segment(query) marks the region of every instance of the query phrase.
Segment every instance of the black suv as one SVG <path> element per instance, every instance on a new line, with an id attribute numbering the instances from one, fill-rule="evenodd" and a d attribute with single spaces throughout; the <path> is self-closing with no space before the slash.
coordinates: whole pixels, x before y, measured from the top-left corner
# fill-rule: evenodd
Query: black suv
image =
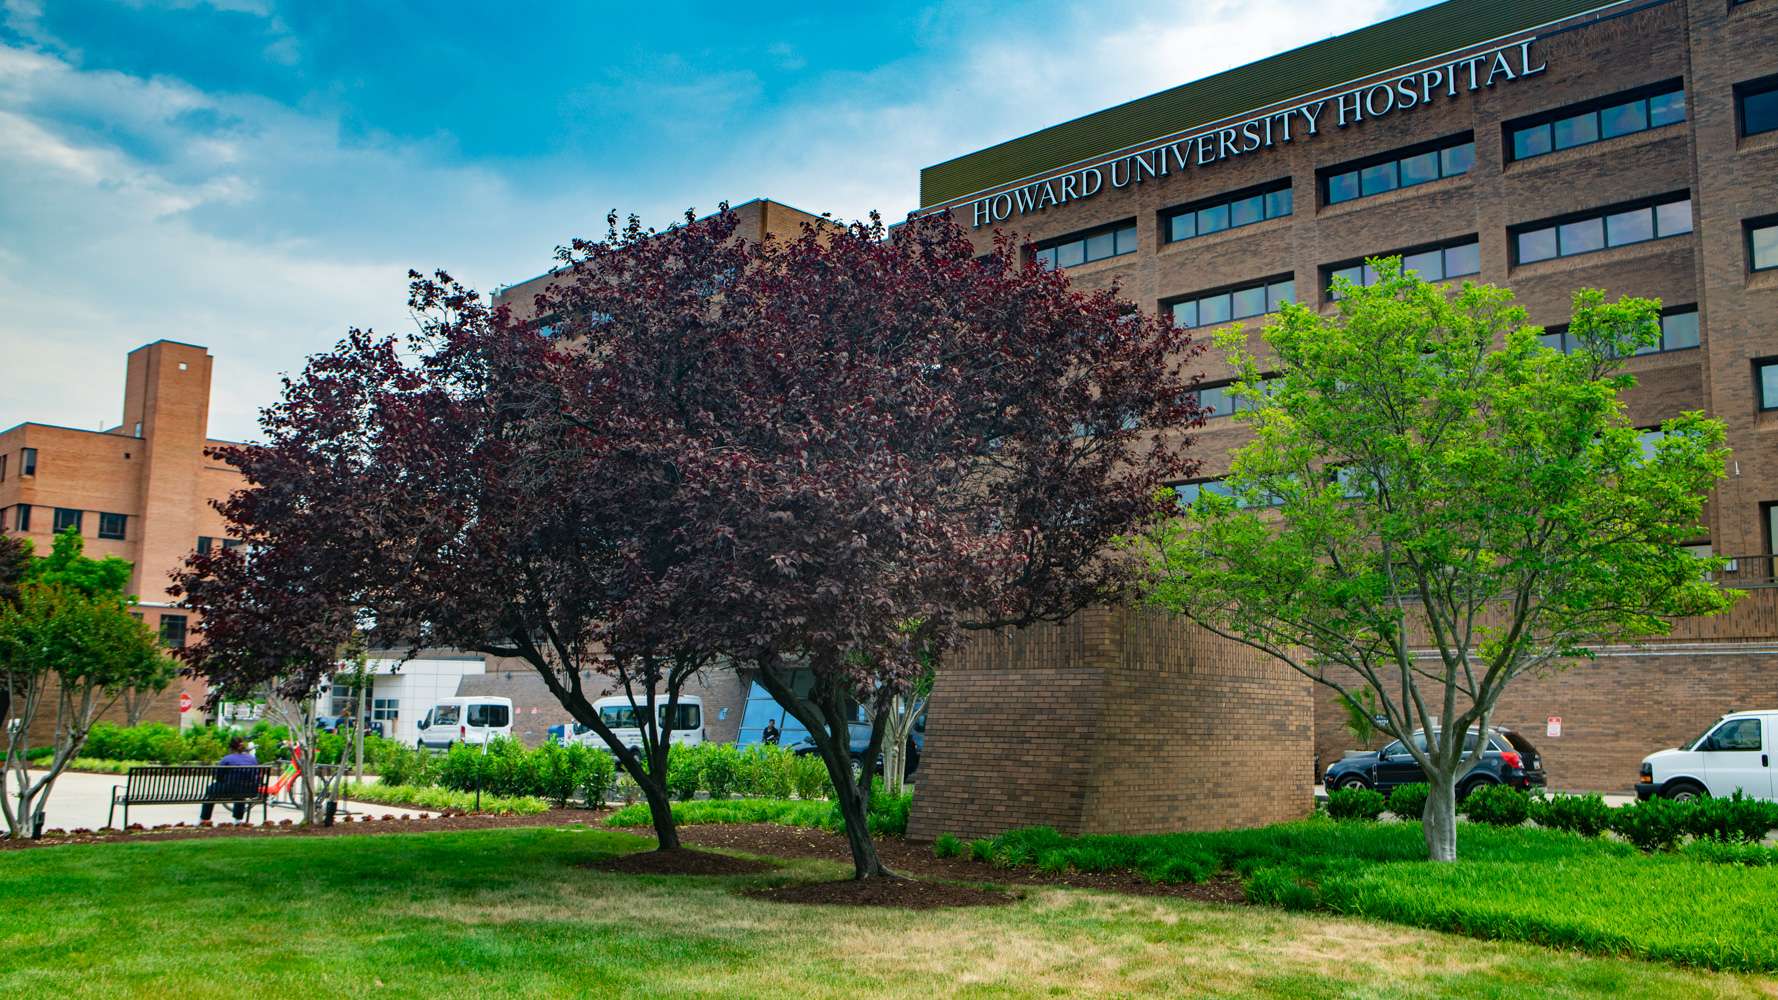
<path id="1" fill-rule="evenodd" d="M 1458 781 L 1457 796 L 1461 799 L 1483 784 L 1502 784 L 1521 789 L 1544 786 L 1546 780 L 1541 756 L 1522 734 L 1505 728 L 1491 727 L 1486 752 L 1473 768 Z M 1358 787 L 1371 788 L 1386 794 L 1397 785 L 1426 781 L 1424 770 L 1398 739 L 1376 752 L 1360 753 L 1345 757 L 1327 768 L 1322 782 L 1328 791 Z M 1425 731 L 1416 731 L 1413 738 L 1422 751 L 1426 745 Z M 1465 742 L 1465 752 L 1473 750 L 1477 734 L 1472 729 Z"/>

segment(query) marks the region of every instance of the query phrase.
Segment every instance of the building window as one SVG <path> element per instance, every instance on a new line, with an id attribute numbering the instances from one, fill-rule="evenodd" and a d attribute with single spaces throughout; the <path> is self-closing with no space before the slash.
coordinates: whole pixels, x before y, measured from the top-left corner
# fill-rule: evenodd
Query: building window
<path id="1" fill-rule="evenodd" d="M 1375 257 L 1401 256 L 1403 272 L 1415 271 L 1425 281 L 1439 281 L 1480 273 L 1479 241 L 1472 235 L 1455 242 L 1419 250 L 1394 252 L 1375 255 Z M 1331 300 L 1339 297 L 1332 292 L 1333 279 L 1343 277 L 1356 285 L 1367 287 L 1376 283 L 1380 275 L 1367 261 L 1324 267 L 1326 277 L 1325 287 Z"/>
<path id="2" fill-rule="evenodd" d="M 1293 194 L 1289 179 L 1164 211 L 1162 215 L 1162 231 L 1167 242 L 1176 242 L 1293 214 Z"/>
<path id="3" fill-rule="evenodd" d="M 239 548 L 244 544 L 243 541 L 236 539 L 225 539 L 222 540 L 222 550 L 226 552 L 235 550 Z"/>
<path id="4" fill-rule="evenodd" d="M 162 643 L 170 648 L 183 648 L 186 642 L 186 636 L 187 616 L 163 614 L 159 621 L 159 632 Z"/>
<path id="5" fill-rule="evenodd" d="M 1681 81 L 1671 81 L 1654 87 L 1615 95 L 1509 123 L 1506 127 L 1508 152 L 1512 160 L 1523 160 L 1570 148 L 1686 121 L 1685 95 Z"/>
<path id="6" fill-rule="evenodd" d="M 1778 131 L 1778 77 L 1769 77 L 1760 80 L 1742 84 L 1737 87 L 1738 121 L 1742 137 Z"/>
<path id="7" fill-rule="evenodd" d="M 4 454 L 0 454 L 0 483 L 6 479 L 7 465 L 9 456 Z"/>
<path id="8" fill-rule="evenodd" d="M 126 538 L 127 515 L 122 514 L 100 512 L 99 516 L 98 535 L 99 539 L 122 540 Z"/>
<path id="9" fill-rule="evenodd" d="M 1230 392 L 1235 382 L 1230 381 L 1201 386 L 1197 391 L 1197 403 L 1202 410 L 1204 419 L 1211 419 L 1230 416 L 1237 411 L 1255 409 L 1258 404 L 1252 395 L 1237 397 Z M 1263 379 L 1259 388 L 1262 393 L 1267 390 Z"/>
<path id="10" fill-rule="evenodd" d="M 1510 231 L 1516 263 L 1521 265 L 1559 257 L 1573 256 L 1615 247 L 1692 233 L 1692 210 L 1688 193 L 1681 193 L 1571 216 L 1513 227 Z"/>
<path id="11" fill-rule="evenodd" d="M 1227 497 L 1233 497 L 1233 490 L 1221 479 L 1206 479 L 1197 481 L 1177 484 L 1173 486 L 1177 501 L 1181 508 L 1188 508 L 1194 505 L 1202 494 L 1211 494 Z"/>
<path id="12" fill-rule="evenodd" d="M 1473 167 L 1475 158 L 1473 134 L 1467 133 L 1428 144 L 1326 169 L 1320 172 L 1324 204 L 1331 205 L 1464 174 Z"/>
<path id="13" fill-rule="evenodd" d="M 1778 218 L 1761 219 L 1747 223 L 1747 240 L 1750 269 L 1755 272 L 1778 268 Z"/>
<path id="14" fill-rule="evenodd" d="M 55 533 L 59 534 L 71 527 L 78 533 L 82 531 L 82 525 L 83 511 L 77 509 L 55 508 L 53 520 Z"/>
<path id="15" fill-rule="evenodd" d="M 31 506 L 27 504 L 19 504 L 17 508 L 15 531 L 22 532 L 30 532 L 30 522 Z"/>
<path id="16" fill-rule="evenodd" d="M 201 555 L 207 555 L 212 551 L 213 539 L 211 536 L 198 536 L 196 547 L 196 552 Z"/>
<path id="17" fill-rule="evenodd" d="M 1655 342 L 1636 351 L 1636 356 L 1695 348 L 1701 344 L 1699 313 L 1695 304 L 1666 310 L 1660 318 L 1660 335 Z M 1567 354 L 1579 349 L 1582 345 L 1568 334 L 1568 326 L 1548 327 L 1540 339 L 1544 345 Z"/>
<path id="18" fill-rule="evenodd" d="M 1279 278 L 1212 293 L 1207 293 L 1168 303 L 1175 325 L 1183 329 L 1207 326 L 1278 312 L 1284 305 L 1295 301 L 1294 276 L 1284 276 Z"/>
<path id="19" fill-rule="evenodd" d="M 37 455 L 37 448 L 23 448 L 21 450 L 20 477 L 36 475 Z"/>
<path id="20" fill-rule="evenodd" d="M 1036 260 L 1047 269 L 1073 266 L 1134 252 L 1137 248 L 1137 229 L 1134 222 L 1126 222 L 1040 244 L 1035 252 Z"/>
<path id="21" fill-rule="evenodd" d="M 1754 372 L 1756 396 L 1758 407 L 1762 411 L 1778 409 L 1778 358 L 1765 358 L 1754 361 Z"/>

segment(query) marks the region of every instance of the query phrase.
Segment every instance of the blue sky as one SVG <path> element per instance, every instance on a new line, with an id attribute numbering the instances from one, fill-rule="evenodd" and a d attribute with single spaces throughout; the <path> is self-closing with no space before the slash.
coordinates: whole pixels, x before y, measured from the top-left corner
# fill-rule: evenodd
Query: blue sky
<path id="1" fill-rule="evenodd" d="M 405 271 L 442 267 L 483 289 L 544 271 L 554 246 L 577 235 L 598 235 L 612 207 L 662 225 L 684 210 L 763 196 L 852 219 L 876 208 L 894 220 L 916 206 L 919 167 L 1059 121 L 1424 5 L 1425 0 L 1198 2 L 790 4 L 541 2 L 503 4 L 246 0 L 0 0 L 0 428 L 28 420 L 95 428 L 117 423 L 125 352 L 160 337 L 207 345 L 217 358 L 211 433 L 228 438 L 253 437 L 257 408 L 275 397 L 279 376 L 356 325 L 405 330 Z"/>

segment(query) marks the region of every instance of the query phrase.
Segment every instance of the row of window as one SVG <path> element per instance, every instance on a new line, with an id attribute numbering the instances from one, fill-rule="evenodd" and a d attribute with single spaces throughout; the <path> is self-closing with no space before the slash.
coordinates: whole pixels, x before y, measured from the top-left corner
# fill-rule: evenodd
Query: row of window
<path id="1" fill-rule="evenodd" d="M 1209 293 L 1172 302 L 1170 308 L 1174 324 L 1182 329 L 1208 326 L 1276 312 L 1286 304 L 1296 302 L 1294 275 L 1231 289 Z"/>
<path id="2" fill-rule="evenodd" d="M 1322 175 L 1322 193 L 1325 204 L 1332 205 L 1464 174 L 1474 166 L 1475 148 L 1472 136 L 1467 135 L 1442 142 L 1431 147 L 1408 152 L 1387 154 L 1371 162 L 1362 162 L 1350 167 L 1336 167 Z"/>
<path id="3" fill-rule="evenodd" d="M 1175 242 L 1294 214 L 1294 199 L 1290 181 L 1286 179 L 1252 191 L 1222 196 L 1208 202 L 1190 205 L 1163 214 L 1163 231 L 1168 242 Z"/>
<path id="4" fill-rule="evenodd" d="M 1609 248 L 1686 234 L 1693 232 L 1692 207 L 1687 193 L 1662 197 L 1645 204 L 1591 212 L 1584 215 L 1565 217 L 1565 221 L 1530 224 L 1512 230 L 1512 242 L 1516 264 L 1522 264 L 1598 251 Z"/>
<path id="5" fill-rule="evenodd" d="M 219 542 L 222 550 L 227 551 L 233 550 L 244 544 L 241 540 L 225 538 L 220 539 L 209 536 L 198 536 L 196 547 L 197 554 L 208 554 L 214 550 Z"/>
<path id="6" fill-rule="evenodd" d="M 1401 255 L 1403 271 L 1416 271 L 1423 280 L 1433 281 L 1451 279 L 1480 273 L 1479 239 L 1472 236 L 1453 243 Z M 1377 283 L 1380 274 L 1368 263 L 1356 263 L 1348 265 L 1327 268 L 1327 286 L 1330 298 L 1338 298 L 1332 292 L 1333 279 L 1342 277 L 1358 286 L 1367 287 Z"/>
<path id="7" fill-rule="evenodd" d="M 1640 95 L 1616 95 L 1540 116 L 1508 127 L 1509 151 L 1513 160 L 1524 160 L 1557 151 L 1686 121 L 1685 92 L 1677 80 Z"/>
<path id="8" fill-rule="evenodd" d="M 1699 347 L 1701 341 L 1699 315 L 1695 304 L 1669 309 L 1661 316 L 1661 334 L 1657 341 L 1637 351 L 1637 355 L 1651 354 Z M 1548 327 L 1540 339 L 1544 345 L 1568 354 L 1582 346 L 1577 339 L 1569 335 L 1567 326 Z"/>
<path id="9" fill-rule="evenodd" d="M 1508 156 L 1516 161 L 1686 121 L 1685 91 L 1677 80 L 1656 86 L 1609 96 L 1507 124 Z M 1319 173 L 1323 203 L 1331 205 L 1467 173 L 1475 163 L 1474 135 L 1466 134 L 1329 168 Z M 1289 179 L 1163 212 L 1160 220 L 1165 241 L 1175 242 L 1293 214 L 1294 206 Z M 1526 234 L 1523 263 L 1690 231 L 1690 205 L 1686 203 L 1684 220 L 1652 217 L 1642 221 L 1627 214 L 1615 221 L 1621 230 L 1614 238 L 1605 220 L 1575 220 L 1566 233 L 1550 227 Z M 1040 244 L 1036 259 L 1046 267 L 1066 267 L 1134 252 L 1138 246 L 1135 223 L 1128 222 Z M 1739 85 L 1736 89 L 1737 121 L 1744 137 L 1778 131 L 1778 76 Z M 1764 265 L 1754 269 L 1778 266 L 1778 242 L 1763 246 Z"/>
<path id="10" fill-rule="evenodd" d="M 36 475 L 37 457 L 37 449 L 28 447 L 20 449 L 19 476 L 24 477 Z M 8 473 L 8 454 L 0 454 L 0 481 L 5 481 Z"/>
<path id="11" fill-rule="evenodd" d="M 128 515 L 99 511 L 97 538 L 111 540 L 125 540 L 127 536 Z M 52 509 L 53 532 L 58 534 L 70 528 L 84 534 L 84 510 L 56 507 Z M 20 504 L 15 507 L 12 520 L 13 530 L 20 532 L 32 531 L 33 515 L 33 505 Z"/>

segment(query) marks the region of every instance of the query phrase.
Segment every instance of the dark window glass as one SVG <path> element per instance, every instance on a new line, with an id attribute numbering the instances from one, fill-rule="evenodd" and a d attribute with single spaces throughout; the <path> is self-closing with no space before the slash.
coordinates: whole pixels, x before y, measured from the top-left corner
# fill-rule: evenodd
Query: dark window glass
<path id="1" fill-rule="evenodd" d="M 1619 246 L 1654 239 L 1654 214 L 1652 208 L 1639 208 L 1627 212 L 1617 213 L 1607 216 L 1605 221 L 1607 242 L 1610 246 Z"/>
<path id="2" fill-rule="evenodd" d="M 1227 293 L 1202 298 L 1198 299 L 1200 325 L 1209 325 L 1227 322 L 1232 318 L 1231 309 L 1231 296 Z"/>
<path id="3" fill-rule="evenodd" d="M 1233 318 L 1240 319 L 1266 314 L 1266 286 L 1261 285 L 1232 292 L 1232 310 Z"/>
<path id="4" fill-rule="evenodd" d="M 1114 232 L 1104 232 L 1087 238 L 1085 242 L 1085 261 L 1094 261 L 1107 258 L 1114 255 L 1116 245 Z"/>
<path id="5" fill-rule="evenodd" d="M 1755 373 L 1759 409 L 1764 410 L 1778 409 L 1778 360 L 1768 360 L 1757 363 Z"/>
<path id="6" fill-rule="evenodd" d="M 1359 175 L 1356 170 L 1329 176 L 1327 180 L 1327 200 L 1330 205 L 1352 200 L 1360 197 Z"/>
<path id="7" fill-rule="evenodd" d="M 1400 184 L 1404 187 L 1417 185 L 1439 179 L 1440 175 L 1439 155 L 1437 150 L 1405 158 L 1400 161 Z"/>
<path id="8" fill-rule="evenodd" d="M 1085 241 L 1073 241 L 1056 247 L 1056 266 L 1061 267 L 1075 266 L 1085 262 Z"/>
<path id="9" fill-rule="evenodd" d="M 200 536 L 197 540 L 196 551 L 200 554 L 208 554 L 212 551 L 213 538 L 209 536 Z"/>
<path id="10" fill-rule="evenodd" d="M 472 704 L 468 707 L 467 724 L 471 726 L 497 728 L 508 726 L 510 718 L 508 706 L 492 704 Z"/>
<path id="11" fill-rule="evenodd" d="M 1685 121 L 1686 117 L 1685 95 L 1682 89 L 1650 98 L 1648 102 L 1650 127 L 1659 127 Z"/>
<path id="12" fill-rule="evenodd" d="M 1169 228 L 1169 240 L 1176 241 L 1191 238 L 1197 235 L 1195 212 L 1187 212 L 1171 217 Z"/>
<path id="13" fill-rule="evenodd" d="M 1204 416 L 1208 418 L 1228 416 L 1234 412 L 1234 397 L 1229 394 L 1227 386 L 1218 385 L 1199 390 L 1199 404 L 1205 411 Z"/>
<path id="14" fill-rule="evenodd" d="M 25 504 L 20 504 L 17 508 L 15 530 L 22 532 L 26 532 L 30 531 L 31 517 L 31 505 Z"/>
<path id="15" fill-rule="evenodd" d="M 1557 332 L 1540 334 L 1540 343 L 1545 347 L 1561 352 L 1565 352 L 1564 333 L 1558 330 Z"/>
<path id="16" fill-rule="evenodd" d="M 1333 271 L 1330 278 L 1343 278 L 1355 285 L 1366 285 L 1363 266 L 1354 266 Z"/>
<path id="17" fill-rule="evenodd" d="M 1056 268 L 1057 264 L 1057 253 L 1056 248 L 1050 247 L 1036 251 L 1035 257 L 1038 264 L 1047 270 L 1052 270 Z"/>
<path id="18" fill-rule="evenodd" d="M 1587 112 L 1582 114 L 1560 119 L 1553 123 L 1554 139 L 1554 148 L 1560 150 L 1597 141 L 1599 137 L 1597 113 Z"/>
<path id="19" fill-rule="evenodd" d="M 1647 100 L 1637 100 L 1603 109 L 1600 113 L 1601 124 L 1600 133 L 1603 138 L 1610 138 L 1646 130 L 1649 126 Z"/>
<path id="20" fill-rule="evenodd" d="M 1173 304 L 1173 321 L 1176 327 L 1187 329 L 1199 326 L 1197 300 L 1188 300 Z"/>
<path id="21" fill-rule="evenodd" d="M 1556 230 L 1552 227 L 1519 233 L 1517 237 L 1517 254 L 1519 263 L 1529 263 L 1554 258 L 1557 254 Z"/>
<path id="22" fill-rule="evenodd" d="M 6 477 L 7 466 L 8 460 L 10 456 L 6 455 L 0 455 L 0 482 L 4 481 Z"/>
<path id="23" fill-rule="evenodd" d="M 1416 271 L 1422 279 L 1429 281 L 1441 280 L 1444 276 L 1443 251 L 1434 250 L 1405 256 L 1402 263 L 1404 271 Z"/>
<path id="24" fill-rule="evenodd" d="M 164 614 L 159 619 L 159 632 L 161 640 L 165 645 L 171 648 L 182 648 L 186 642 L 186 636 L 187 616 Z"/>
<path id="25" fill-rule="evenodd" d="M 36 474 L 37 456 L 37 448 L 23 448 L 21 451 L 20 476 L 31 476 Z"/>
<path id="26" fill-rule="evenodd" d="M 1134 224 L 1116 230 L 1115 237 L 1115 248 L 1114 253 L 1118 255 L 1135 252 L 1137 248 L 1137 228 Z"/>
<path id="27" fill-rule="evenodd" d="M 1480 273 L 1479 242 L 1472 242 L 1444 249 L 1444 278 L 1451 278 Z"/>
<path id="28" fill-rule="evenodd" d="M 1721 725 L 1711 736 L 1702 748 L 1707 751 L 1758 751 L 1762 749 L 1761 732 L 1761 720 L 1754 718 L 1727 721 Z"/>
<path id="29" fill-rule="evenodd" d="M 1751 270 L 1764 270 L 1778 267 L 1778 224 L 1772 224 L 1749 229 L 1749 256 Z"/>
<path id="30" fill-rule="evenodd" d="M 1513 156 L 1515 160 L 1525 159 L 1549 153 L 1553 150 L 1552 130 L 1550 124 L 1545 123 L 1515 131 L 1513 135 Z"/>
<path id="31" fill-rule="evenodd" d="M 1233 202 L 1230 206 L 1230 226 L 1235 227 L 1253 224 L 1264 220 L 1265 204 L 1263 195 L 1256 195 Z"/>
<path id="32" fill-rule="evenodd" d="M 1605 247 L 1603 219 L 1593 218 L 1558 225 L 1558 245 L 1560 255 L 1566 256 L 1595 251 Z"/>
<path id="33" fill-rule="evenodd" d="M 1283 305 L 1295 302 L 1294 279 L 1287 279 L 1271 283 L 1267 290 L 1267 308 L 1269 312 L 1275 312 L 1281 309 Z"/>
<path id="34" fill-rule="evenodd" d="M 1197 229 L 1200 235 L 1204 235 L 1224 230 L 1230 227 L 1230 205 L 1222 204 L 1198 211 Z"/>
<path id="35" fill-rule="evenodd" d="M 54 519 L 54 532 L 59 533 L 72 526 L 77 532 L 82 531 L 82 520 L 83 512 L 77 509 L 55 508 Z"/>
<path id="36" fill-rule="evenodd" d="M 1778 83 L 1772 83 L 1759 90 L 1752 90 L 1740 95 L 1740 120 L 1742 135 L 1747 136 L 1778 130 Z"/>
<path id="37" fill-rule="evenodd" d="M 1694 309 L 1686 311 L 1672 313 L 1662 317 L 1662 335 L 1660 345 L 1660 350 L 1675 350 L 1698 347 L 1700 343 L 1699 313 Z"/>
<path id="38" fill-rule="evenodd" d="M 1395 161 L 1363 168 L 1360 172 L 1360 187 L 1362 196 L 1369 196 L 1393 190 L 1398 187 L 1398 166 Z"/>
<path id="39" fill-rule="evenodd" d="M 1266 194 L 1266 218 L 1278 218 L 1293 214 L 1293 191 L 1289 187 Z"/>
<path id="40" fill-rule="evenodd" d="M 1658 236 L 1665 237 L 1689 233 L 1693 230 L 1691 205 L 1689 199 L 1656 206 L 1656 230 Z"/>
<path id="41" fill-rule="evenodd" d="M 1475 156 L 1475 147 L 1473 141 L 1441 150 L 1441 175 L 1445 177 L 1457 176 L 1466 173 L 1473 167 Z"/>
<path id="42" fill-rule="evenodd" d="M 125 538 L 126 531 L 127 515 L 101 512 L 99 516 L 98 537 L 102 539 L 121 540 Z"/>

